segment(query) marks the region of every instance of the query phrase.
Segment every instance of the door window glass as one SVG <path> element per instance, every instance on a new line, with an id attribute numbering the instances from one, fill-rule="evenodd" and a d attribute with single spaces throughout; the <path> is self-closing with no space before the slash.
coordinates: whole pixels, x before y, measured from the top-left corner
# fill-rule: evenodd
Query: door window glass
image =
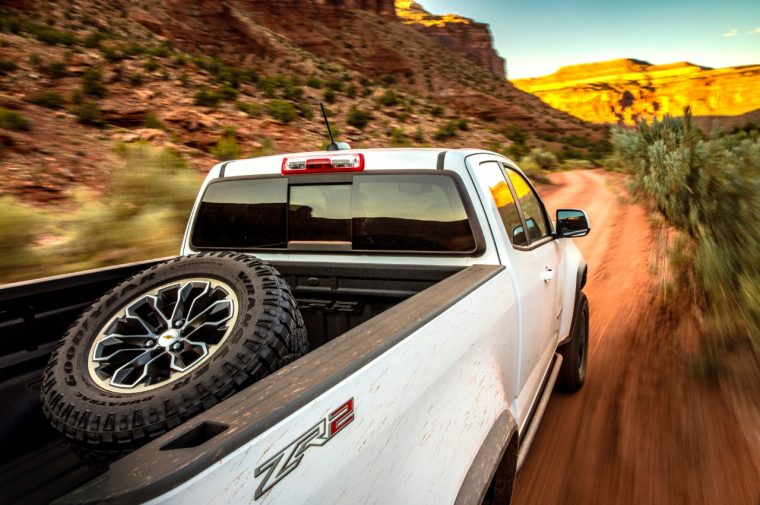
<path id="1" fill-rule="evenodd" d="M 491 195 L 495 203 L 508 236 L 513 245 L 520 246 L 528 246 L 527 239 L 520 216 L 511 191 L 508 185 L 499 165 L 495 162 L 489 162 L 480 165 L 476 169 L 476 176 L 483 190 L 486 195 Z"/>
<path id="2" fill-rule="evenodd" d="M 535 242 L 549 235 L 548 220 L 539 199 L 523 176 L 511 169 L 506 169 L 523 213 L 527 229 L 527 235 L 531 243 Z"/>

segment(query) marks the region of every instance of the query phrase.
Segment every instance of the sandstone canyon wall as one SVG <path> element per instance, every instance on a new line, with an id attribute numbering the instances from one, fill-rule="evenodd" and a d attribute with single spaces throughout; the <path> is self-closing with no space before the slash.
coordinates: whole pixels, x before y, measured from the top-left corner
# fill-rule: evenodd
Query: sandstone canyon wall
<path id="1" fill-rule="evenodd" d="M 630 59 L 622 59 L 605 62 L 568 66 L 549 76 L 512 81 L 518 88 L 535 95 L 551 106 L 588 121 L 603 123 L 615 123 L 632 124 L 641 119 L 661 118 L 665 114 L 680 115 L 688 105 L 695 116 L 736 116 L 760 109 L 760 65 L 752 65 L 714 69 L 683 62 L 664 65 L 653 65 L 645 61 Z"/>
<path id="2" fill-rule="evenodd" d="M 448 48 L 465 55 L 474 63 L 501 78 L 506 79 L 506 62 L 493 47 L 493 41 L 489 25 L 476 22 L 468 18 L 452 14 L 440 16 L 433 15 L 424 10 L 418 3 L 408 0 L 396 0 L 396 13 L 403 23 L 416 27 Z"/>

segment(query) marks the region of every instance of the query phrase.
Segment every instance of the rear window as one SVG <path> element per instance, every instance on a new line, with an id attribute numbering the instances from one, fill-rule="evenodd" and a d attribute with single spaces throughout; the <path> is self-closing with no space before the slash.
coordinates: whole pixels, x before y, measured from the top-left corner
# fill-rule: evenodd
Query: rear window
<path id="1" fill-rule="evenodd" d="M 471 253 L 476 251 L 476 242 L 462 197 L 454 179 L 449 175 L 385 174 L 381 175 L 354 175 L 339 182 L 324 182 L 325 178 L 318 178 L 319 183 L 308 183 L 307 176 L 224 180 L 211 183 L 204 194 L 195 222 L 191 242 L 198 249 L 243 249 L 383 251 Z"/>

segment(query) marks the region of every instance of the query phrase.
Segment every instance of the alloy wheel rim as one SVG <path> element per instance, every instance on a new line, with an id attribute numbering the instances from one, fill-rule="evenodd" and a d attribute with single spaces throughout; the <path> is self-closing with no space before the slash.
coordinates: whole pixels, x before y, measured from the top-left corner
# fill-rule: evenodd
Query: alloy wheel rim
<path id="1" fill-rule="evenodd" d="M 128 393 L 140 393 L 175 382 L 209 359 L 229 336 L 237 319 L 239 304 L 233 289 L 223 281 L 207 278 L 189 278 L 165 283 L 134 298 L 115 314 L 99 331 L 88 352 L 88 371 L 91 379 L 100 387 L 111 392 Z"/>

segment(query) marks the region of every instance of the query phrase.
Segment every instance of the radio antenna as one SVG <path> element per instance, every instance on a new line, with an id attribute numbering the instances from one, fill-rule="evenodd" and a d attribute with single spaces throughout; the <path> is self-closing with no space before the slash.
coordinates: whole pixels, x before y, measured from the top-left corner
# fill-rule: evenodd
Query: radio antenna
<path id="1" fill-rule="evenodd" d="M 325 108 L 323 103 L 320 103 L 320 105 L 324 120 L 330 140 L 330 143 L 327 149 L 329 151 L 338 150 L 338 147 L 334 140 L 330 125 L 327 116 Z"/>

